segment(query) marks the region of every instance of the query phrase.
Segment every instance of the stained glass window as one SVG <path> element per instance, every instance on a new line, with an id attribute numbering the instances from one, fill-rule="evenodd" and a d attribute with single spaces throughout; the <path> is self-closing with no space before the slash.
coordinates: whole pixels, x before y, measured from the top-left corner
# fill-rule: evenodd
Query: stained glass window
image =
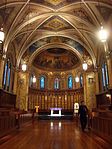
<path id="1" fill-rule="evenodd" d="M 68 79 L 68 88 L 71 89 L 72 89 L 73 85 L 73 81 L 72 76 L 69 76 Z"/>
<path id="2" fill-rule="evenodd" d="M 10 90 L 11 92 L 13 90 L 14 80 L 14 71 L 11 69 L 12 67 L 11 68 L 12 64 L 10 60 L 10 58 L 8 59 L 7 60 L 4 67 L 3 80 L 3 88 L 8 91 Z M 10 85 L 11 80 L 12 82 Z"/>
<path id="3" fill-rule="evenodd" d="M 105 78 L 105 72 L 104 63 L 102 66 L 102 79 L 103 87 L 107 86 L 106 85 Z"/>
<path id="4" fill-rule="evenodd" d="M 59 89 L 59 79 L 57 77 L 54 82 L 54 89 Z"/>
<path id="5" fill-rule="evenodd" d="M 84 86 L 83 85 L 83 77 L 81 73 L 80 75 L 80 87 Z"/>
<path id="6" fill-rule="evenodd" d="M 43 75 L 40 79 L 40 88 L 43 89 L 45 88 L 45 77 Z"/>
<path id="7" fill-rule="evenodd" d="M 11 70 L 9 66 L 8 71 L 8 76 L 7 85 L 9 88 L 10 84 L 10 74 L 11 76 L 10 71 L 11 73 L 10 69 Z"/>
<path id="8" fill-rule="evenodd" d="M 109 82 L 108 71 L 107 64 L 105 62 L 102 66 L 102 82 L 104 89 L 108 87 Z"/>
<path id="9" fill-rule="evenodd" d="M 106 83 L 106 86 L 108 86 L 109 82 L 108 71 L 107 64 L 104 64 L 105 72 L 105 77 L 106 81 L 105 79 Z"/>
<path id="10" fill-rule="evenodd" d="M 6 63 L 5 66 L 4 74 L 4 78 L 3 85 L 6 86 L 7 74 L 8 67 L 8 63 Z"/>

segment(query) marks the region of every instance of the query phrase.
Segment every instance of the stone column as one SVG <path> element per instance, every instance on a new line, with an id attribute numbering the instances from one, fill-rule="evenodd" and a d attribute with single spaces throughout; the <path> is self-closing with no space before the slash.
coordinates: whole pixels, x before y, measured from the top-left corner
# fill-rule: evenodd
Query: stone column
<path id="1" fill-rule="evenodd" d="M 95 71 L 95 89 L 96 89 L 95 93 L 98 94 L 99 92 L 99 80 L 98 75 L 98 71 Z"/>
<path id="2" fill-rule="evenodd" d="M 109 53 L 109 49 L 107 41 L 105 44 L 104 42 L 104 49 L 107 54 L 107 64 L 108 68 L 109 82 L 109 88 L 112 88 L 112 79 L 111 75 L 112 71 L 112 55 L 110 54 Z"/>
<path id="3" fill-rule="evenodd" d="M 3 77 L 4 67 L 4 61 L 0 56 L 0 88 L 2 88 Z"/>
<path id="4" fill-rule="evenodd" d="M 84 78 L 84 100 L 86 104 L 90 111 L 91 109 L 96 107 L 96 97 L 95 96 L 96 92 L 95 89 L 96 91 L 95 86 L 95 76 L 94 72 L 90 72 L 86 73 L 85 71 L 83 78 Z"/>
<path id="5" fill-rule="evenodd" d="M 110 56 L 107 60 L 108 71 L 109 79 L 109 87 L 112 88 L 112 60 Z"/>
<path id="6" fill-rule="evenodd" d="M 28 95 L 29 81 L 29 73 L 27 72 L 18 72 L 17 79 L 17 102 L 16 100 L 17 104 L 16 103 L 17 107 L 21 110 L 23 110 L 27 111 L 28 105 Z"/>
<path id="7" fill-rule="evenodd" d="M 15 69 L 14 74 L 14 82 L 13 93 L 16 94 L 17 94 L 17 87 L 18 83 L 17 85 L 18 81 L 17 83 L 18 79 L 18 73 L 17 69 Z"/>
<path id="8" fill-rule="evenodd" d="M 83 81 L 84 93 L 84 101 L 87 106 L 87 78 L 86 80 L 87 76 L 86 72 L 84 72 L 83 75 Z"/>

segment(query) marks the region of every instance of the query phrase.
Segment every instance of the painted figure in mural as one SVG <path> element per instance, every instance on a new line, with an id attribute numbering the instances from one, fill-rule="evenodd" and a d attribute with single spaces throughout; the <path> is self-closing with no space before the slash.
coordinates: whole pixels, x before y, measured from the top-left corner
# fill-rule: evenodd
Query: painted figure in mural
<path id="1" fill-rule="evenodd" d="M 81 105 L 79 107 L 78 115 L 80 116 L 80 120 L 82 131 L 84 131 L 86 127 L 87 123 L 87 119 L 88 109 L 86 105 L 85 106 L 84 101 L 81 101 Z"/>

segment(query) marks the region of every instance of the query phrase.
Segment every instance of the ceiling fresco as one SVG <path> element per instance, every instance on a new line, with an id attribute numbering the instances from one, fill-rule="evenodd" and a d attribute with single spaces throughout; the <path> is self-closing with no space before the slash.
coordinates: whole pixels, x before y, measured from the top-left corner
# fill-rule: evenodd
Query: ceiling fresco
<path id="1" fill-rule="evenodd" d="M 79 64 L 80 64 L 80 62 L 77 56 L 71 52 L 65 49 L 59 48 L 51 48 L 53 49 L 49 49 L 42 52 L 36 56 L 33 62 L 33 65 L 37 68 L 38 68 L 49 71 L 58 71 L 62 70 L 60 71 L 70 70 L 74 68 Z"/>
<path id="2" fill-rule="evenodd" d="M 57 9 L 60 8 L 65 5 L 71 2 L 70 1 L 72 2 L 73 0 L 33 0 L 33 2 L 39 3 L 47 6 L 50 7 Z M 75 0 L 75 1 L 76 1 L 77 0 Z"/>
<path id="3" fill-rule="evenodd" d="M 86 21 L 91 22 L 89 23 L 94 23 L 94 22 L 90 16 L 91 15 L 87 13 L 84 9 L 84 8 L 81 7 L 81 8 L 74 9 L 74 7 L 71 11 L 71 13 L 78 17 L 82 19 L 82 18 Z"/>
<path id="4" fill-rule="evenodd" d="M 80 43 L 68 38 L 64 37 L 59 37 L 53 36 L 55 37 L 50 37 L 42 39 L 38 41 L 37 41 L 30 46 L 25 53 L 24 52 L 23 58 L 27 57 L 27 58 L 31 56 L 35 51 L 36 53 L 36 50 L 42 46 L 47 45 L 45 44 L 56 43 L 63 43 L 68 45 L 72 47 L 77 50 L 80 54 L 83 54 L 84 52 L 84 48 Z"/>
<path id="5" fill-rule="evenodd" d="M 52 17 L 40 26 L 39 29 L 44 29 L 49 30 L 52 31 L 50 30 L 55 31 L 59 31 L 67 29 L 73 29 L 73 27 L 68 23 L 61 18 L 57 16 L 54 16 Z"/>
<path id="6" fill-rule="evenodd" d="M 11 7 L 9 8 L 5 9 L 7 8 L 0 9 L 0 16 L 4 19 L 2 20 L 4 24 L 6 21 L 7 19 L 8 21 L 8 17 L 9 18 L 11 13 L 13 12 L 14 8 L 15 7 Z"/>
<path id="7" fill-rule="evenodd" d="M 103 7 L 105 6 L 96 6 L 99 11 L 102 15 L 105 20 L 108 21 L 110 17 L 112 14 L 112 9 L 108 8 Z"/>

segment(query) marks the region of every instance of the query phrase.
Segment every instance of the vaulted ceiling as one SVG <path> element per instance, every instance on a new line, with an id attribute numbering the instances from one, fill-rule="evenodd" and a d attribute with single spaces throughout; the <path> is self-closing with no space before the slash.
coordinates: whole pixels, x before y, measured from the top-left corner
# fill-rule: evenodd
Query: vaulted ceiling
<path id="1" fill-rule="evenodd" d="M 94 66 L 96 65 L 99 52 L 98 49 L 99 41 L 97 37 L 97 33 L 100 28 L 101 24 L 106 27 L 111 31 L 112 21 L 112 0 L 0 0 L 0 21 L 3 26 L 5 31 L 4 52 L 11 51 L 9 50 L 14 49 L 15 53 L 15 57 L 17 61 L 17 67 L 21 62 L 21 60 L 25 60 L 26 62 L 31 64 L 41 51 L 46 50 L 52 48 L 62 48 L 72 52 L 76 55 L 78 59 L 82 62 L 84 57 L 90 61 L 90 58 Z M 111 49 L 111 35 L 109 41 L 108 39 L 108 44 Z"/>

